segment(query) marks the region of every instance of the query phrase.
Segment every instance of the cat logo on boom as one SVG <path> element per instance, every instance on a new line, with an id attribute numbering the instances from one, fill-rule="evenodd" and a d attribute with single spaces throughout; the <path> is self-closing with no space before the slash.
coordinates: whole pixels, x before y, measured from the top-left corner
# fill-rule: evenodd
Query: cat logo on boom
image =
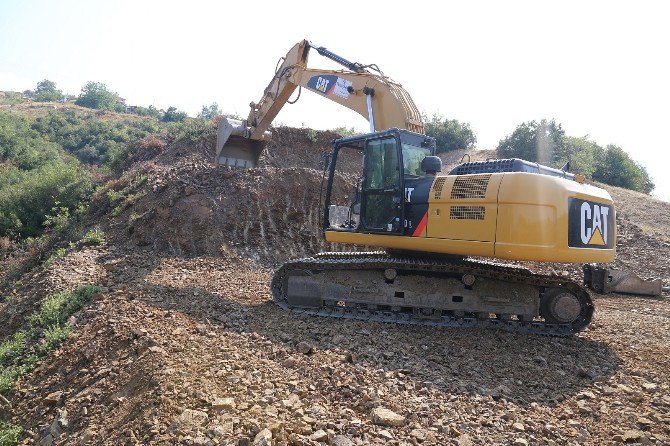
<path id="1" fill-rule="evenodd" d="M 614 235 L 614 213 L 611 206 L 573 198 L 569 199 L 569 224 L 568 239 L 570 247 L 585 248 L 599 248 L 603 249 L 612 247 Z"/>

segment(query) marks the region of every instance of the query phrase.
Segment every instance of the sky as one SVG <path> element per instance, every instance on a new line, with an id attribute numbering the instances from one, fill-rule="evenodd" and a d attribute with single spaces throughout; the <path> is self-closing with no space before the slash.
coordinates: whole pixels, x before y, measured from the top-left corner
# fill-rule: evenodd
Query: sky
<path id="1" fill-rule="evenodd" d="M 601 145 L 617 144 L 648 169 L 657 187 L 654 195 L 670 202 L 670 140 L 668 134 L 670 115 L 670 1 L 424 1 L 258 1 L 254 2 L 184 1 L 0 0 L 0 90 L 32 90 L 41 79 L 53 80 L 66 93 L 77 94 L 86 81 L 102 82 L 134 105 L 175 106 L 194 116 L 205 105 L 216 101 L 224 112 L 247 116 L 249 102 L 258 101 L 274 73 L 276 61 L 303 38 L 356 62 L 374 63 L 409 92 L 421 111 L 469 123 L 476 133 L 479 148 L 492 149 L 523 121 L 555 118 L 570 136 L 587 136 Z M 347 126 L 365 132 L 368 121 L 351 111 L 306 91 L 295 105 L 286 105 L 274 123 L 325 129 Z M 319 68 L 338 68 L 313 51 L 309 66 Z"/>

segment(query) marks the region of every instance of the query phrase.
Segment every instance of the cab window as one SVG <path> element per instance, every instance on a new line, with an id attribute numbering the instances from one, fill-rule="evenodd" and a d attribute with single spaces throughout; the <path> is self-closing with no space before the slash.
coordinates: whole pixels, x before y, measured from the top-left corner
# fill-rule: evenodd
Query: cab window
<path id="1" fill-rule="evenodd" d="M 399 186 L 399 173 L 396 139 L 394 137 L 368 141 L 366 148 L 366 166 L 365 171 L 366 185 L 366 189 L 371 190 L 379 190 L 390 189 Z"/>
<path id="2" fill-rule="evenodd" d="M 425 174 L 421 169 L 421 163 L 425 157 L 430 155 L 430 149 L 414 146 L 407 144 L 402 144 L 402 150 L 404 169 L 404 174 L 410 176 L 422 176 Z"/>

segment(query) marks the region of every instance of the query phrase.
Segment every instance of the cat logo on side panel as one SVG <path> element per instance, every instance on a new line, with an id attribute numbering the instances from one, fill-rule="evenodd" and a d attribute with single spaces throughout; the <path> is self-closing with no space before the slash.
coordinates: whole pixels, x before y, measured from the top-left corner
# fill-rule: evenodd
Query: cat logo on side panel
<path id="1" fill-rule="evenodd" d="M 569 198 L 569 214 L 568 243 L 569 247 L 582 248 L 590 248 L 609 249 L 613 247 L 614 231 L 614 210 L 610 205 L 573 198 Z"/>

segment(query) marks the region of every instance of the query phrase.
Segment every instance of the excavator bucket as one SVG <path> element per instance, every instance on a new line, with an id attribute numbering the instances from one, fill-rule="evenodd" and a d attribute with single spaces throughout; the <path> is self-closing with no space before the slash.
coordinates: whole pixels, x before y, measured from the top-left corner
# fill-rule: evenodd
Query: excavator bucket
<path id="1" fill-rule="evenodd" d="M 219 121 L 217 133 L 216 156 L 215 162 L 219 164 L 245 168 L 252 168 L 257 166 L 261 153 L 271 138 L 271 133 L 267 131 L 263 133 L 259 139 L 251 139 L 251 129 L 247 126 L 247 122 L 224 117 Z"/>
<path id="2" fill-rule="evenodd" d="M 586 264 L 583 267 L 585 285 L 597 292 L 605 294 L 612 292 L 617 293 L 632 294 L 652 296 L 661 296 L 662 292 L 670 293 L 670 287 L 664 287 L 661 279 L 650 279 L 646 280 L 629 271 L 603 268 L 596 265 Z"/>

